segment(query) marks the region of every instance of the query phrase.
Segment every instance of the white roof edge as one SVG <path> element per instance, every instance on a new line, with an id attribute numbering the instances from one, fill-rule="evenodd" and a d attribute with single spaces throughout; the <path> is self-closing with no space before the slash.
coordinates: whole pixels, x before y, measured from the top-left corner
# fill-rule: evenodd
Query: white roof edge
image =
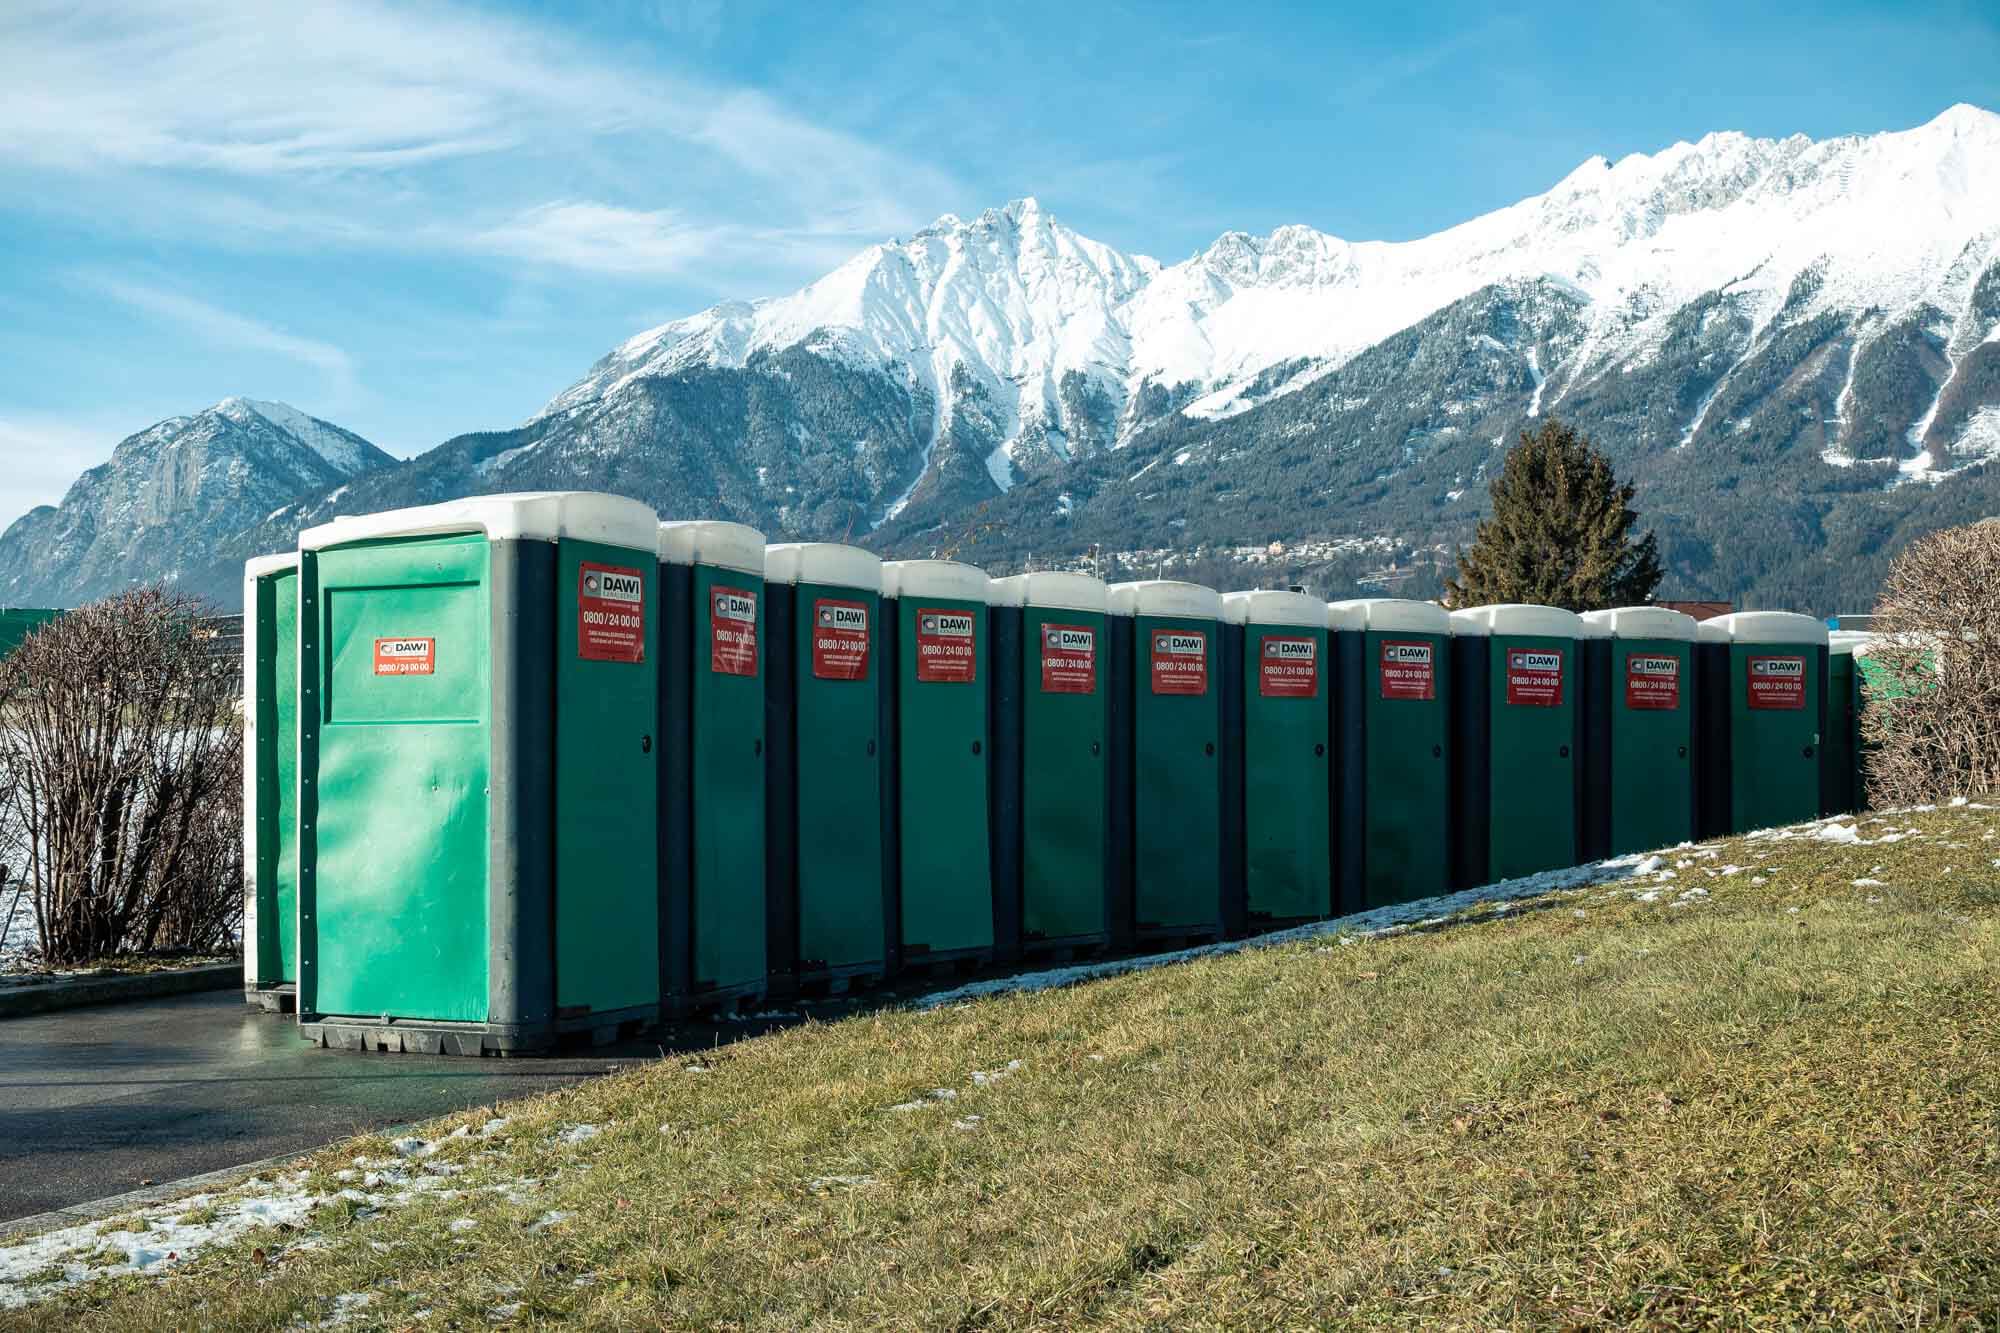
<path id="1" fill-rule="evenodd" d="M 1778 611 L 1744 611 L 1702 622 L 1704 631 L 1713 625 L 1717 634 L 1726 636 L 1728 642 L 1747 644 L 1799 645 L 1828 646 L 1830 633 L 1822 621 L 1803 614 Z"/>
<path id="2" fill-rule="evenodd" d="M 1107 609 L 1110 614 L 1125 616 L 1148 616 L 1220 619 L 1222 611 L 1221 598 L 1214 589 L 1202 585 L 1172 580 L 1146 580 L 1111 585 L 1107 590 Z"/>
<path id="3" fill-rule="evenodd" d="M 1222 618 L 1228 623 L 1242 625 L 1251 624 L 1280 625 L 1322 629 L 1326 627 L 1325 605 L 1309 595 L 1281 590 L 1264 589 L 1233 592 L 1222 595 Z"/>
<path id="4" fill-rule="evenodd" d="M 1829 651 L 1835 655 L 1856 654 L 1865 654 L 1866 649 L 1876 641 L 1878 636 L 1871 631 L 1854 631 L 1836 630 L 1829 633 Z"/>
<path id="5" fill-rule="evenodd" d="M 1453 631 L 1449 613 L 1436 603 L 1402 598 L 1362 598 L 1330 602 L 1326 610 L 1329 628 L 1340 630 L 1423 633 L 1449 636 Z"/>
<path id="6" fill-rule="evenodd" d="M 881 594 L 887 598 L 926 597 L 985 602 L 989 598 L 991 581 L 984 571 L 965 563 L 947 560 L 918 559 L 883 563 L 881 567 Z"/>
<path id="7" fill-rule="evenodd" d="M 1064 572 L 1033 572 L 993 579 L 991 583 L 991 600 L 994 605 L 1014 607 L 1038 607 L 1104 614 L 1107 604 L 1106 585 L 1094 576 Z"/>
<path id="8" fill-rule="evenodd" d="M 1634 606 L 1587 612 L 1581 617 L 1586 624 L 1601 626 L 1613 637 L 1624 639 L 1654 639 L 1692 642 L 1696 640 L 1699 622 L 1684 613 L 1657 606 Z"/>
<path id="9" fill-rule="evenodd" d="M 660 522 L 657 532 L 657 554 L 662 563 L 687 566 L 699 564 L 762 576 L 765 566 L 765 534 L 749 525 L 720 520 L 681 520 Z"/>
<path id="10" fill-rule="evenodd" d="M 577 491 L 553 491 L 466 497 L 437 504 L 340 518 L 300 533 L 301 551 L 378 539 L 482 532 L 490 540 L 582 540 L 654 552 L 657 544 L 657 514 L 643 501 L 605 493 Z"/>
<path id="11" fill-rule="evenodd" d="M 1499 604 L 1451 612 L 1450 618 L 1454 634 L 1478 637 L 1494 636 L 1593 637 L 1587 634 L 1579 617 L 1564 609 L 1532 604 Z"/>
<path id="12" fill-rule="evenodd" d="M 245 562 L 244 573 L 246 581 L 258 579 L 297 568 L 301 559 L 297 551 L 254 557 Z"/>
<path id="13" fill-rule="evenodd" d="M 783 584 L 809 583 L 852 588 L 879 594 L 882 588 L 882 560 L 872 552 L 857 547 L 835 543 L 784 543 L 767 546 L 765 552 L 765 575 L 767 582 Z"/>

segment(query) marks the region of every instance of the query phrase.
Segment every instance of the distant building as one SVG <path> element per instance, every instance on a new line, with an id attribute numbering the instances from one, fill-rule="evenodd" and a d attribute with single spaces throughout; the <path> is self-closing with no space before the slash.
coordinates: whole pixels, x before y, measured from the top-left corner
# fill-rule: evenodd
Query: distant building
<path id="1" fill-rule="evenodd" d="M 1731 614 L 1734 610 L 1733 603 L 1726 601 L 1662 601 L 1655 604 L 1661 607 L 1685 614 L 1697 621 L 1701 621 Z"/>

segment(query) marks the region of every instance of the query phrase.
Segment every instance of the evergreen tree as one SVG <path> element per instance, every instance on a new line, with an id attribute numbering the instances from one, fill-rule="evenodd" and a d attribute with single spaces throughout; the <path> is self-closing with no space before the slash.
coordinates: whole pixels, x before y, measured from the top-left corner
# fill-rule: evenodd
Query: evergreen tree
<path id="1" fill-rule="evenodd" d="M 1445 581 L 1446 604 L 1459 608 L 1501 603 L 1537 603 L 1581 611 L 1647 603 L 1664 575 L 1652 532 L 1635 541 L 1631 530 L 1638 514 L 1629 506 L 1636 488 L 1618 483 L 1607 457 L 1571 427 L 1549 418 L 1533 436 L 1524 431 L 1490 487 L 1494 516 L 1479 523 L 1472 549 L 1458 551 L 1458 577 Z"/>

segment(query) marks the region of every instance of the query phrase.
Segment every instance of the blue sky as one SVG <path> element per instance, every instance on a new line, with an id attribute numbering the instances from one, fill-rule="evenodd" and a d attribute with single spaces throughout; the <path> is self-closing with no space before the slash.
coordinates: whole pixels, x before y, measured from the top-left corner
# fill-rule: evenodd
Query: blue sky
<path id="1" fill-rule="evenodd" d="M 1961 100 L 2000 109 L 2000 4 L 1731 3 L 1284 5 L 733 3 L 298 4 L 11 0 L 0 8 L 0 496 L 0 521 L 55 498 L 126 433 L 232 394 L 281 399 L 409 455 L 462 431 L 515 425 L 631 333 L 715 302 L 790 291 L 872 241 L 1029 194 L 1086 235 L 1173 262 L 1230 230 L 1302 222 L 1351 239 L 1408 239 L 1546 189 L 1589 155 L 1649 151 L 1717 129 L 1819 137 L 1910 127 Z"/>

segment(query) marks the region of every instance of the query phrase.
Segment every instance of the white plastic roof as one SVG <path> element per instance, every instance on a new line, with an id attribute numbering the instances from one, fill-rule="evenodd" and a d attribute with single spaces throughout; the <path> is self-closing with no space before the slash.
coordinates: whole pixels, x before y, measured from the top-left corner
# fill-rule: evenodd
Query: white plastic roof
<path id="1" fill-rule="evenodd" d="M 990 594 L 993 605 L 1015 607 L 1031 606 L 1099 613 L 1105 612 L 1107 603 L 1106 584 L 1093 576 L 1060 572 L 1032 572 L 992 580 Z"/>
<path id="2" fill-rule="evenodd" d="M 989 598 L 991 579 L 981 570 L 964 562 L 924 559 L 888 562 L 881 566 L 881 592 L 884 597 L 899 598 L 903 596 L 944 598 L 983 602 Z"/>
<path id="3" fill-rule="evenodd" d="M 1332 602 L 1327 605 L 1327 624 L 1333 630 L 1409 632 L 1445 635 L 1452 632 L 1451 616 L 1440 606 L 1432 602 L 1394 598 L 1365 598 Z"/>
<path id="4" fill-rule="evenodd" d="M 1834 630 L 1829 632 L 1829 647 L 1831 653 L 1837 655 L 1844 654 L 1865 655 L 1865 650 L 1876 641 L 1878 636 L 1872 632 L 1860 631 Z"/>
<path id="5" fill-rule="evenodd" d="M 1453 634 L 1475 637 L 1504 636 L 1588 637 L 1578 616 L 1564 609 L 1530 604 L 1499 604 L 1451 612 L 1450 618 Z"/>
<path id="6" fill-rule="evenodd" d="M 469 497 L 432 505 L 343 518 L 307 530 L 300 535 L 301 551 L 374 539 L 481 532 L 490 540 L 582 540 L 649 551 L 656 549 L 657 514 L 640 500 L 602 493 L 573 491 L 522 493 Z"/>
<path id="7" fill-rule="evenodd" d="M 1280 590 L 1252 590 L 1228 593 L 1222 596 L 1222 620 L 1232 624 L 1264 624 L 1324 628 L 1326 623 L 1324 604 L 1309 595 Z"/>
<path id="8" fill-rule="evenodd" d="M 882 561 L 873 553 L 856 547 L 833 543 L 790 543 L 767 546 L 765 553 L 765 575 L 768 582 L 784 584 L 810 583 L 853 588 L 879 594 L 882 586 Z"/>
<path id="9" fill-rule="evenodd" d="M 299 558 L 298 552 L 287 552 L 251 558 L 245 562 L 245 577 L 246 583 L 299 567 Z"/>
<path id="10" fill-rule="evenodd" d="M 1110 586 L 1107 591 L 1107 608 L 1110 614 L 1219 619 L 1221 614 L 1221 599 L 1215 590 L 1202 585 L 1171 580 L 1148 580 L 1122 583 Z"/>
<path id="11" fill-rule="evenodd" d="M 1775 611 L 1745 611 L 1700 622 L 1703 640 L 1753 644 L 1794 645 L 1829 645 L 1829 631 L 1822 621 L 1803 614 Z"/>
<path id="12" fill-rule="evenodd" d="M 1624 639 L 1653 639 L 1691 642 L 1696 639 L 1698 622 L 1686 614 L 1658 606 L 1636 606 L 1588 612 L 1580 617 L 1586 624 L 1601 626 L 1613 637 Z"/>
<path id="13" fill-rule="evenodd" d="M 718 520 L 661 522 L 658 531 L 658 557 L 662 562 L 678 565 L 704 565 L 762 576 L 765 565 L 765 535 L 748 525 Z"/>

